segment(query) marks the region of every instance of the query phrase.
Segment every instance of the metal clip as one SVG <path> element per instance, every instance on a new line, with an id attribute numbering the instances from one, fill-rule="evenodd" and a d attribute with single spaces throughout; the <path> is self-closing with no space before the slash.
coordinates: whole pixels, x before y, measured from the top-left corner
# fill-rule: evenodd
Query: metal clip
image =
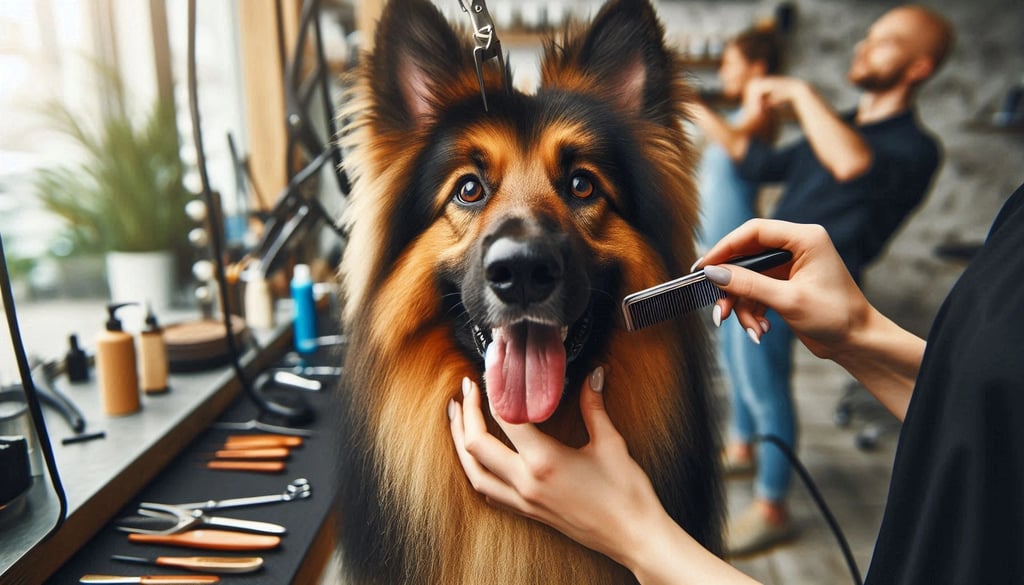
<path id="1" fill-rule="evenodd" d="M 511 92 L 510 73 L 506 66 L 504 55 L 496 31 L 495 25 L 484 0 L 458 0 L 463 11 L 469 14 L 472 23 L 474 47 L 473 53 L 475 69 L 483 100 L 485 111 L 488 111 L 488 107 L 483 74 L 483 64 L 490 59 L 497 59 L 497 64 L 504 83 L 506 94 Z"/>

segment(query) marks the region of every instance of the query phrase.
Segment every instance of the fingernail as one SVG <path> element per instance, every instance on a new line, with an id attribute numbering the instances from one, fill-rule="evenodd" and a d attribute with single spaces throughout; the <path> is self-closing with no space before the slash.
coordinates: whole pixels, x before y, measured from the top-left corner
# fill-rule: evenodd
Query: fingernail
<path id="1" fill-rule="evenodd" d="M 768 332 L 770 328 L 770 323 L 769 321 L 765 319 L 760 319 L 759 322 L 763 333 L 768 333 Z"/>
<path id="2" fill-rule="evenodd" d="M 708 266 L 703 269 L 707 279 L 716 284 L 723 286 L 728 285 L 731 280 L 731 272 L 727 269 L 717 266 Z"/>
<path id="3" fill-rule="evenodd" d="M 453 419 L 455 415 L 456 404 L 455 400 L 451 398 L 447 406 L 447 415 L 449 420 Z"/>
<path id="4" fill-rule="evenodd" d="M 746 331 L 751 340 L 756 344 L 760 345 L 761 342 L 757 333 L 753 328 L 747 328 Z"/>
<path id="5" fill-rule="evenodd" d="M 485 367 L 491 367 L 498 358 L 497 351 L 498 347 L 496 342 L 492 341 L 486 348 L 484 357 L 485 359 Z"/>
<path id="6" fill-rule="evenodd" d="M 471 390 L 471 383 L 469 377 L 464 377 L 462 381 L 462 388 L 463 396 L 468 396 Z"/>
<path id="7" fill-rule="evenodd" d="M 712 315 L 713 322 L 716 328 L 721 326 L 722 318 L 722 310 L 720 306 L 716 304 L 713 308 Z"/>
<path id="8" fill-rule="evenodd" d="M 592 390 L 596 392 L 602 392 L 604 383 L 604 367 L 598 366 L 591 374 L 589 378 L 589 384 Z"/>
<path id="9" fill-rule="evenodd" d="M 705 257 L 701 256 L 691 265 L 690 270 L 691 273 L 695 271 L 699 265 L 700 265 L 704 258 Z"/>

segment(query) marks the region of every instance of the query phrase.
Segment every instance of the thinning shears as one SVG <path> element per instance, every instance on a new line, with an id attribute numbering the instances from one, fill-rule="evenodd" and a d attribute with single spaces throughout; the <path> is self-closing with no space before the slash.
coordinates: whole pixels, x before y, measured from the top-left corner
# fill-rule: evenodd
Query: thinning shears
<path id="1" fill-rule="evenodd" d="M 463 11 L 469 14 L 472 24 L 472 36 L 474 43 L 473 57 L 476 73 L 482 96 L 485 111 L 488 111 L 487 99 L 483 73 L 483 67 L 486 62 L 495 58 L 502 78 L 506 94 L 511 92 L 510 72 L 506 65 L 505 59 L 493 20 L 487 8 L 485 0 L 458 0 Z"/>

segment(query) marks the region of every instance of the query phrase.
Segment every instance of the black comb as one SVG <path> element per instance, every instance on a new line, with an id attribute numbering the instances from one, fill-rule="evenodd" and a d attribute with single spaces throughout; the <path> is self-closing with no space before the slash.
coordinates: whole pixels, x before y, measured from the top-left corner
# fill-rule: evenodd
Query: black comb
<path id="1" fill-rule="evenodd" d="M 685 276 L 630 294 L 623 299 L 622 304 L 627 330 L 634 331 L 709 305 L 726 296 L 724 292 L 707 279 L 702 269 Z M 726 263 L 760 272 L 785 264 L 792 259 L 792 255 L 788 250 L 774 249 L 762 253 L 733 259 Z"/>

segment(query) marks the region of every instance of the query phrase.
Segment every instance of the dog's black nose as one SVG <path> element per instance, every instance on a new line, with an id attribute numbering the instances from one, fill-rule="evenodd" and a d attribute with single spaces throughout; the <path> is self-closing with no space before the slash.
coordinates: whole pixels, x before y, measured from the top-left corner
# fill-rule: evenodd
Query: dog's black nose
<path id="1" fill-rule="evenodd" d="M 501 237 L 492 242 L 483 258 L 485 278 L 489 287 L 504 303 L 517 304 L 526 307 L 533 303 L 546 300 L 562 279 L 564 272 L 564 263 L 556 245 L 542 238 L 519 239 L 510 237 Z"/>

